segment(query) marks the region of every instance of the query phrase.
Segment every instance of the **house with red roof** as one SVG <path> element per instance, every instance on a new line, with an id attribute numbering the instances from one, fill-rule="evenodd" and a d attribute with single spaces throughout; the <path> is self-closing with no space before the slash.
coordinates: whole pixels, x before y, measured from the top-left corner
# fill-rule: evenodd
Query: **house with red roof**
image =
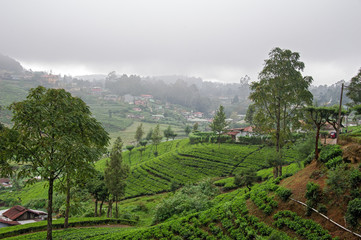
<path id="1" fill-rule="evenodd" d="M 2 213 L 3 220 L 19 221 L 26 220 L 33 220 L 37 219 L 42 220 L 46 218 L 47 217 L 47 213 L 43 212 L 43 211 L 28 209 L 24 207 L 17 205 L 13 207 Z M 6 218 L 8 219 L 3 219 Z"/>
<path id="2" fill-rule="evenodd" d="M 0 178 L 0 185 L 4 187 L 12 187 L 11 180 L 8 178 Z"/>

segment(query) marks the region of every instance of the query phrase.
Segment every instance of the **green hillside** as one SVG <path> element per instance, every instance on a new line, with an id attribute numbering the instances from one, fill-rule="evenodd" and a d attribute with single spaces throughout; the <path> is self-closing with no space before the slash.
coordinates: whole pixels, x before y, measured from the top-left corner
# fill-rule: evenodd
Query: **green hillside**
<path id="1" fill-rule="evenodd" d="M 85 231 L 80 229 L 58 230 L 54 232 L 54 239 L 90 239 L 94 240 L 107 239 L 210 239 L 274 239 L 281 239 L 285 240 L 292 239 L 333 239 L 329 232 L 316 222 L 304 218 L 291 211 L 279 210 L 278 207 L 281 199 L 274 194 L 281 188 L 275 181 L 270 181 L 257 185 L 252 188 L 251 192 L 247 192 L 242 188 L 232 192 L 220 195 L 213 200 L 213 207 L 207 210 L 196 213 L 151 227 L 127 229 L 121 228 L 89 228 Z M 270 209 L 267 215 L 271 215 L 273 224 L 264 222 L 252 214 L 254 204 L 259 210 L 266 209 Z M 23 236 L 19 236 L 6 239 L 44 239 L 46 232 L 40 232 Z"/>
<path id="2" fill-rule="evenodd" d="M 140 160 L 140 154 L 136 149 L 132 150 L 130 162 L 131 166 L 131 172 L 127 180 L 126 198 L 138 196 L 158 193 L 170 190 L 171 181 L 183 185 L 189 183 L 194 183 L 208 177 L 222 177 L 239 173 L 242 169 L 249 168 L 257 170 L 263 169 L 268 167 L 267 160 L 274 150 L 270 147 L 253 145 L 222 144 L 221 149 L 215 144 L 207 144 L 189 145 L 187 139 L 181 140 L 165 142 L 158 147 L 159 157 L 154 157 L 152 153 L 154 146 L 148 146 L 146 150 L 142 154 L 142 160 Z M 285 152 L 285 161 L 289 163 L 295 161 L 295 153 L 292 149 Z M 104 170 L 106 158 L 96 163 L 97 169 Z M 123 161 L 129 164 L 129 152 L 123 153 Z"/>
<path id="3" fill-rule="evenodd" d="M 189 183 L 195 183 L 205 178 L 214 177 L 223 177 L 236 174 L 241 170 L 247 168 L 252 168 L 256 170 L 264 169 L 268 167 L 267 160 L 272 153 L 273 149 L 271 147 L 255 145 L 222 144 L 220 148 L 215 144 L 206 144 L 190 145 L 187 139 L 163 142 L 158 147 L 158 156 L 154 157 L 155 146 L 151 145 L 147 146 L 141 157 L 138 148 L 133 149 L 129 156 L 129 151 L 123 152 L 123 161 L 131 166 L 131 171 L 127 180 L 127 184 L 125 196 L 127 198 L 164 192 L 170 190 L 171 181 L 182 185 Z M 12 201 L 16 203 L 27 204 L 33 199 L 47 199 L 47 190 L 42 182 L 37 183 L 26 187 L 20 191 L 4 191 L 0 192 L 0 199 L 7 202 Z M 104 171 L 106 165 L 107 157 L 96 162 L 95 166 L 98 171 Z M 285 156 L 286 162 L 291 162 L 295 161 L 295 152 L 291 149 L 286 151 Z"/>

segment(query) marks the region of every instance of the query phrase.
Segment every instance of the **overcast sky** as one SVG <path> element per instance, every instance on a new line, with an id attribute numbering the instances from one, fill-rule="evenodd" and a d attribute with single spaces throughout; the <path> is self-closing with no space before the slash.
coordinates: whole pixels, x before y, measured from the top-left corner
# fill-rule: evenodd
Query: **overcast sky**
<path id="1" fill-rule="evenodd" d="M 106 74 L 114 70 L 118 73 L 135 74 L 143 76 L 168 75 L 173 74 L 200 77 L 206 80 L 236 82 L 244 75 L 249 75 L 252 81 L 256 80 L 271 49 L 277 47 L 299 52 L 306 67 L 303 74 L 313 76 L 315 85 L 324 84 L 332 84 L 342 79 L 347 80 L 356 75 L 361 65 L 361 0 L 302 0 L 297 1 L 285 0 L 234 0 L 215 1 L 211 0 L 120 0 L 116 1 L 68 0 L 57 1 L 53 0 L 0 0 L 0 53 L 13 57 L 22 63 L 24 67 L 36 70 L 51 70 L 55 73 L 77 75 L 81 74 L 102 73 Z"/>

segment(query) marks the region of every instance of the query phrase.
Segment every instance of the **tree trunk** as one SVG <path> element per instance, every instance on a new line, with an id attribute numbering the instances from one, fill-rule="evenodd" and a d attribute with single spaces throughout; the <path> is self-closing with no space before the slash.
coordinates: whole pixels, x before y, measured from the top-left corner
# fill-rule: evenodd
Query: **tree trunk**
<path id="1" fill-rule="evenodd" d="M 282 176 L 282 162 L 279 166 L 278 170 L 280 170 L 278 172 L 278 176 Z"/>
<path id="2" fill-rule="evenodd" d="M 52 215 L 53 209 L 52 205 L 53 197 L 53 188 L 54 180 L 51 176 L 49 179 L 48 200 L 48 205 L 47 209 L 48 213 L 47 224 L 47 240 L 52 240 Z"/>
<path id="3" fill-rule="evenodd" d="M 322 126 L 317 126 L 316 140 L 315 147 L 315 160 L 318 161 L 319 152 L 318 147 L 319 136 L 320 132 L 320 127 Z"/>
<path id="4" fill-rule="evenodd" d="M 112 217 L 112 200 L 110 199 L 108 204 L 108 208 L 107 217 L 110 218 Z"/>
<path id="5" fill-rule="evenodd" d="M 115 211 L 115 217 L 118 218 L 118 207 L 117 203 L 118 201 L 118 197 L 115 197 L 116 208 Z"/>
<path id="6" fill-rule="evenodd" d="M 99 200 L 95 199 L 95 208 L 94 217 L 97 217 L 97 210 L 98 208 L 97 207 L 98 201 Z"/>
<path id="7" fill-rule="evenodd" d="M 99 207 L 99 215 L 97 216 L 101 217 L 102 215 L 102 214 L 103 200 L 102 200 Z"/>
<path id="8" fill-rule="evenodd" d="M 274 166 L 273 171 L 273 177 L 276 178 L 278 177 L 278 166 Z"/>
<path id="9" fill-rule="evenodd" d="M 69 176 L 67 176 L 66 185 L 66 208 L 65 212 L 64 227 L 65 229 L 68 228 L 69 215 L 70 205 L 70 180 Z"/>
<path id="10" fill-rule="evenodd" d="M 276 116 L 277 121 L 276 136 L 276 151 L 279 157 L 280 147 L 280 141 L 281 121 L 281 106 L 280 101 L 278 98 L 278 103 L 277 118 Z M 277 168 L 276 166 L 277 177 L 281 176 L 280 173 L 282 173 L 282 164 L 280 164 Z"/>

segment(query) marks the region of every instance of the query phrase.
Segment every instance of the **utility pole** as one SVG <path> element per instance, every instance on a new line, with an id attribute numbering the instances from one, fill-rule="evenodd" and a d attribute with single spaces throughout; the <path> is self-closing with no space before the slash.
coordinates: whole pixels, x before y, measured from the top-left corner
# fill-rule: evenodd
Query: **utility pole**
<path id="1" fill-rule="evenodd" d="M 344 87 L 344 83 L 342 83 L 341 91 L 340 100 L 339 108 L 338 119 L 337 127 L 336 138 L 337 136 L 336 144 L 339 144 L 339 139 L 341 124 L 341 115 L 342 105 L 343 91 Z"/>

